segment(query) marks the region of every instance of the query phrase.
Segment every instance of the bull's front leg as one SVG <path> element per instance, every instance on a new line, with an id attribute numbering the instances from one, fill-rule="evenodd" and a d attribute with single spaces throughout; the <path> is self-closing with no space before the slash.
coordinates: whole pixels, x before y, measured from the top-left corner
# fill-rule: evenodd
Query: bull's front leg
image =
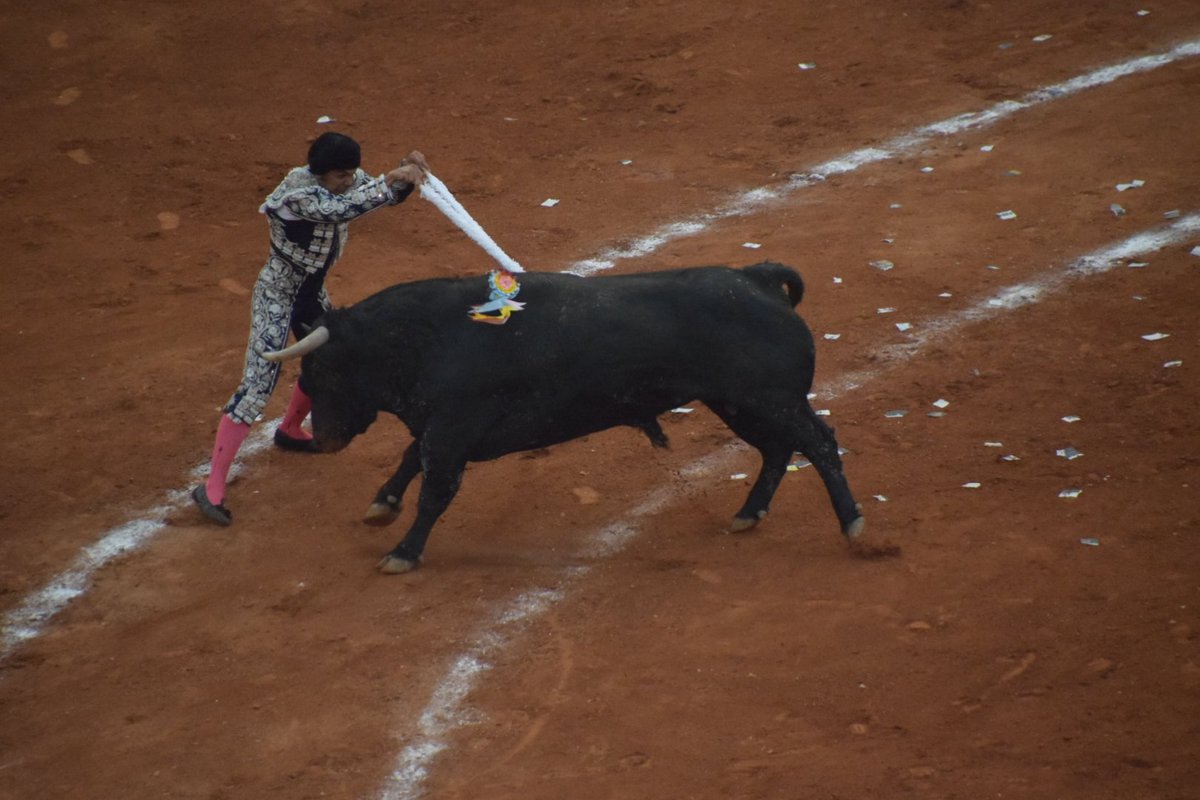
<path id="1" fill-rule="evenodd" d="M 405 451 L 400 464 L 394 475 L 380 488 L 362 520 L 367 524 L 378 526 L 389 525 L 397 519 L 400 513 L 403 495 L 413 478 L 422 471 L 418 441 L 413 441 Z"/>
<path id="2" fill-rule="evenodd" d="M 465 459 L 457 459 L 450 461 L 440 459 L 436 461 L 427 457 L 423 461 L 424 476 L 418 502 L 416 518 L 403 540 L 379 562 L 378 569 L 382 572 L 392 574 L 408 572 L 419 566 L 420 559 L 433 526 L 449 505 L 459 489 L 466 464 Z"/>

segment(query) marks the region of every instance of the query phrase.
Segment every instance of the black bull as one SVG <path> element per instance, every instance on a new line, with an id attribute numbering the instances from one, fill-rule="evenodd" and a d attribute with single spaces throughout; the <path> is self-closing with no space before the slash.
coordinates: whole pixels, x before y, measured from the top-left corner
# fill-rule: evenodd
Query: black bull
<path id="1" fill-rule="evenodd" d="M 519 300 L 527 305 L 501 326 L 472 321 L 467 309 L 487 299 L 486 278 L 434 279 L 393 286 L 348 308 L 329 311 L 305 340 L 269 357 L 276 361 L 302 354 L 301 385 L 311 398 L 313 435 L 322 451 L 338 451 L 372 424 L 381 410 L 397 415 L 414 437 L 394 475 L 379 490 L 365 521 L 384 525 L 396 520 L 406 487 L 419 472 L 423 477 L 415 520 L 402 541 L 378 565 L 385 572 L 404 572 L 417 566 L 432 528 L 458 491 L 466 464 L 551 445 L 620 425 L 638 427 L 658 446 L 667 444 L 657 416 L 692 400 L 702 402 L 762 455 L 762 468 L 734 522 L 734 530 L 749 528 L 762 519 L 795 451 L 809 459 L 823 480 L 844 534 L 853 539 L 865 522 L 846 482 L 833 432 L 814 412 L 807 398 L 813 380 L 815 349 L 811 332 L 794 310 L 804 292 L 800 277 L 792 268 L 767 262 L 740 269 L 710 267 L 588 278 L 556 273 L 522 273 Z"/>

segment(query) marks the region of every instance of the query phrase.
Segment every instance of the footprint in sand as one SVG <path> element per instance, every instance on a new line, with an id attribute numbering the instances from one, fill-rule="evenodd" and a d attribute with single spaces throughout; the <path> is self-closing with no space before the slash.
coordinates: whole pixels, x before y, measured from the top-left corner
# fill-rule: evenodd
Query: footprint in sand
<path id="1" fill-rule="evenodd" d="M 77 100 L 82 94 L 81 90 L 77 87 L 69 87 L 60 93 L 53 102 L 59 106 L 66 106 L 71 104 Z"/>
<path id="2" fill-rule="evenodd" d="M 65 49 L 68 45 L 68 35 L 66 32 L 59 30 L 60 31 L 55 31 L 49 35 L 48 40 L 49 44 L 52 49 Z"/>
<path id="3" fill-rule="evenodd" d="M 67 151 L 66 155 L 78 164 L 87 165 L 95 163 L 94 161 L 84 148 L 78 148 Z"/>

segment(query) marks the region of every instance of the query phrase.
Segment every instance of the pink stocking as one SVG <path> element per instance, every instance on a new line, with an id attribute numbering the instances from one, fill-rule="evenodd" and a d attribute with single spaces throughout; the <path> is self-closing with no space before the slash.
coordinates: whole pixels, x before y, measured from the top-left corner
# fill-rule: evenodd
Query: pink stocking
<path id="1" fill-rule="evenodd" d="M 302 428 L 302 424 L 312 408 L 312 401 L 300 388 L 299 381 L 294 386 L 287 410 L 279 427 L 280 432 L 293 439 L 303 441 L 311 440 L 311 435 Z"/>
<path id="2" fill-rule="evenodd" d="M 220 420 L 211 459 L 211 472 L 206 484 L 206 494 L 212 504 L 221 505 L 224 499 L 225 488 L 229 471 L 240 447 L 250 431 L 250 425 L 235 421 L 226 414 L 222 414 Z"/>

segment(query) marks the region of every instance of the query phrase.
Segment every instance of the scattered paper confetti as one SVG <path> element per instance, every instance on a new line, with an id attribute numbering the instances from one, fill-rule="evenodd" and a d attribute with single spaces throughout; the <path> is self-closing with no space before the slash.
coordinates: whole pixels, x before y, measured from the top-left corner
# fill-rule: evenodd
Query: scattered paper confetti
<path id="1" fill-rule="evenodd" d="M 962 483 L 962 488 L 971 489 L 979 489 L 983 485 L 979 482 L 968 482 L 963 484 Z"/>
<path id="2" fill-rule="evenodd" d="M 939 298 L 949 298 L 953 297 L 952 293 L 948 292 L 943 292 L 938 295 Z"/>
<path id="3" fill-rule="evenodd" d="M 884 416 L 887 418 L 901 418 L 907 415 L 907 411 L 902 409 L 897 409 L 885 412 Z"/>
<path id="4" fill-rule="evenodd" d="M 1081 421 L 1081 417 L 1074 415 L 1069 415 L 1061 418 L 1063 422 L 1073 423 Z"/>
<path id="5" fill-rule="evenodd" d="M 993 441 L 988 441 L 983 443 L 985 447 L 991 447 L 998 448 L 1003 446 L 1003 442 Z"/>
<path id="6" fill-rule="evenodd" d="M 1015 169 L 1008 169 L 1005 174 L 1008 177 L 1016 177 L 1022 175 L 1022 171 Z"/>
<path id="7" fill-rule="evenodd" d="M 334 122 L 334 120 L 331 116 L 323 115 L 318 117 L 316 121 L 317 124 L 326 124 Z"/>
<path id="8" fill-rule="evenodd" d="M 797 64 L 798 68 L 802 71 L 806 71 L 811 70 L 816 68 L 816 62 L 804 62 Z"/>
<path id="9" fill-rule="evenodd" d="M 912 324 L 907 322 L 901 322 L 894 325 L 899 331 L 904 332 L 909 330 L 912 328 Z"/>
<path id="10" fill-rule="evenodd" d="M 1082 493 L 1083 489 L 1073 488 L 1065 489 L 1059 492 L 1058 497 L 1062 498 L 1071 499 L 1078 498 Z"/>
<path id="11" fill-rule="evenodd" d="M 1131 262 L 1126 266 L 1133 269 L 1139 269 L 1148 266 L 1148 262 Z"/>
<path id="12" fill-rule="evenodd" d="M 1139 179 L 1135 179 L 1129 182 L 1117 184 L 1115 187 L 1118 192 L 1124 192 L 1130 189 L 1137 188 L 1144 186 L 1145 182 Z"/>
<path id="13" fill-rule="evenodd" d="M 992 152 L 995 146 L 991 144 L 987 144 L 980 147 L 981 152 Z"/>
<path id="14" fill-rule="evenodd" d="M 885 495 L 877 494 L 873 496 L 878 502 L 888 502 L 888 498 Z"/>
<path id="15" fill-rule="evenodd" d="M 1113 215 L 1117 217 L 1123 216 L 1127 213 L 1123 206 L 1114 203 L 1110 205 L 1110 211 Z"/>
<path id="16" fill-rule="evenodd" d="M 811 462 L 806 459 L 799 459 L 786 467 L 788 471 L 798 471 L 811 466 Z"/>
<path id="17" fill-rule="evenodd" d="M 1006 211 L 997 212 L 996 216 L 1002 220 L 1008 220 L 1015 219 L 1018 215 L 1012 210 L 1004 210 Z"/>
<path id="18" fill-rule="evenodd" d="M 735 473 L 730 476 L 730 480 L 744 480 L 749 476 L 745 473 Z"/>
<path id="19" fill-rule="evenodd" d="M 752 242 L 744 242 L 742 245 L 743 248 L 752 249 L 758 249 L 762 246 L 760 243 Z"/>
<path id="20" fill-rule="evenodd" d="M 999 271 L 1000 269 L 999 265 L 990 264 L 986 265 L 986 269 L 993 271 Z"/>
<path id="21" fill-rule="evenodd" d="M 1080 543 L 1087 546 L 1096 547 L 1100 546 L 1100 541 L 1095 538 L 1086 537 L 1079 539 Z"/>
<path id="22" fill-rule="evenodd" d="M 1056 450 L 1056 455 L 1060 457 L 1065 458 L 1068 460 L 1074 460 L 1083 456 L 1084 454 L 1073 447 L 1068 446 L 1068 447 Z"/>
<path id="23" fill-rule="evenodd" d="M 902 208 L 902 204 L 898 203 L 893 203 L 888 206 L 892 209 L 898 209 Z"/>
<path id="24" fill-rule="evenodd" d="M 844 280 L 840 277 L 834 276 L 831 281 L 835 284 L 842 284 Z"/>
<path id="25" fill-rule="evenodd" d="M 678 408 L 671 409 L 672 413 L 685 414 L 693 413 L 695 409 L 687 407 L 678 407 Z"/>
<path id="26" fill-rule="evenodd" d="M 549 198 L 542 202 L 540 205 L 544 207 L 551 207 L 556 206 L 559 202 L 559 200 L 554 198 Z"/>
<path id="27" fill-rule="evenodd" d="M 1000 460 L 1007 462 L 1015 462 L 1020 461 L 1019 455 L 1011 454 L 1007 454 L 1000 457 Z"/>
<path id="28" fill-rule="evenodd" d="M 881 271 L 888 271 L 894 268 L 894 263 L 888 260 L 876 260 L 869 262 L 869 265 Z"/>
<path id="29" fill-rule="evenodd" d="M 1136 16 L 1143 17 L 1150 15 L 1151 11 L 1143 9 L 1136 12 Z"/>
<path id="30" fill-rule="evenodd" d="M 921 173 L 930 173 L 934 171 L 934 167 L 930 166 L 925 166 L 920 168 Z"/>
<path id="31" fill-rule="evenodd" d="M 1032 40 L 1034 42 L 1039 43 L 1047 41 L 1053 37 L 1049 34 L 1043 34 L 1033 37 Z"/>
<path id="32" fill-rule="evenodd" d="M 885 314 L 894 313 L 897 309 L 893 307 L 885 307 L 883 308 L 877 308 L 877 314 Z"/>
<path id="33" fill-rule="evenodd" d="M 833 333 L 824 334 L 824 339 L 831 341 L 835 341 L 840 339 L 841 334 Z"/>
<path id="34" fill-rule="evenodd" d="M 815 414 L 819 416 L 831 416 L 831 411 L 827 409 L 821 409 L 819 410 L 815 410 Z"/>
<path id="35" fill-rule="evenodd" d="M 1183 361 L 1181 360 L 1171 360 L 1173 361 L 1168 361 L 1163 364 L 1163 368 L 1173 368 L 1182 367 Z"/>
<path id="36" fill-rule="evenodd" d="M 1200 256 L 1200 246 L 1196 246 L 1191 249 L 1190 254 L 1196 256 Z"/>
<path id="37" fill-rule="evenodd" d="M 938 410 L 934 411 L 927 412 L 927 416 L 933 418 L 941 418 L 946 416 L 946 412 Z"/>
<path id="38" fill-rule="evenodd" d="M 1169 219 L 1173 219 L 1177 218 L 1181 216 L 1181 210 L 1175 209 L 1163 213 L 1164 218 Z"/>
<path id="39" fill-rule="evenodd" d="M 931 404 L 940 409 L 946 409 L 950 404 L 950 402 L 944 399 L 938 399 Z"/>
<path id="40" fill-rule="evenodd" d="M 1169 334 L 1158 332 L 1147 334 L 1140 337 L 1147 341 L 1158 341 L 1167 338 L 1171 335 Z"/>
<path id="41" fill-rule="evenodd" d="M 633 164 L 634 162 L 633 161 L 628 159 L 620 160 L 620 164 L 624 166 L 628 166 Z"/>

